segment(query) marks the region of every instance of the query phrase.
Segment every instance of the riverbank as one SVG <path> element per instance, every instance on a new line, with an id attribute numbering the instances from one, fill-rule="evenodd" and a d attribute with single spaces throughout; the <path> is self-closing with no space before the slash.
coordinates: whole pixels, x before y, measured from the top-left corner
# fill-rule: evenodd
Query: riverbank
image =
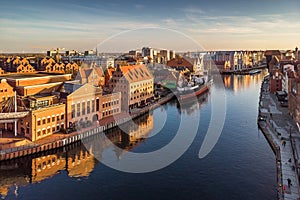
<path id="1" fill-rule="evenodd" d="M 274 152 L 276 157 L 277 175 L 277 195 L 279 200 L 288 199 L 297 199 L 300 197 L 299 186 L 299 178 L 298 174 L 299 168 L 298 162 L 299 158 L 299 147 L 295 144 L 300 144 L 300 135 L 294 122 L 291 117 L 288 113 L 288 109 L 285 107 L 281 107 L 275 95 L 269 92 L 269 77 L 267 76 L 264 80 L 261 87 L 259 105 L 259 110 L 258 125 L 261 130 L 265 136 L 270 145 Z M 290 185 L 288 180 L 292 183 Z"/>
<path id="2" fill-rule="evenodd" d="M 69 134 L 58 133 L 34 142 L 16 147 L 9 148 L 5 148 L 0 150 L 0 161 L 7 160 L 42 152 L 66 146 L 81 140 L 88 137 L 115 127 L 143 115 L 151 110 L 153 110 L 158 107 L 168 102 L 174 98 L 175 94 L 171 93 L 166 96 L 160 99 L 154 103 L 148 106 L 141 108 L 135 109 L 129 113 L 125 113 L 125 112 L 100 120 L 98 125 L 96 125 L 86 128 L 80 130 Z"/>
<path id="3" fill-rule="evenodd" d="M 251 74 L 250 71 L 255 70 L 264 69 L 268 66 L 266 65 L 260 65 L 260 66 L 248 68 L 240 70 L 220 70 L 220 73 L 226 75 L 234 74 L 237 75 L 247 75 Z"/>

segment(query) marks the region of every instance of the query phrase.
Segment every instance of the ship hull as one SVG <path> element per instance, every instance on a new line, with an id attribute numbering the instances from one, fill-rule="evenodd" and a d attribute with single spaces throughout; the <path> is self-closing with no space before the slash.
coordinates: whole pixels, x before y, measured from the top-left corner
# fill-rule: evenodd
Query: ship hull
<path id="1" fill-rule="evenodd" d="M 185 101 L 191 99 L 193 97 L 195 97 L 201 95 L 206 92 L 210 89 L 210 83 L 203 85 L 196 89 L 191 91 L 182 93 L 178 93 L 178 99 L 181 101 Z"/>

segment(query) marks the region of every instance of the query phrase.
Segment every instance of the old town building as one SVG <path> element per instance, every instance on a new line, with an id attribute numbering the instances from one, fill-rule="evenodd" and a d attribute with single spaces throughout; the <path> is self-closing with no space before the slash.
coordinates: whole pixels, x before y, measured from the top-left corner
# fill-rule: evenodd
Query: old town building
<path id="1" fill-rule="evenodd" d="M 14 58 L 7 58 L 3 65 L 3 69 L 7 72 L 27 73 L 31 73 L 35 72 L 35 68 L 32 66 L 30 62 L 27 58 L 16 57 Z"/>
<path id="2" fill-rule="evenodd" d="M 154 95 L 154 78 L 152 74 L 146 66 L 147 65 L 128 65 L 126 66 L 121 66 L 117 67 L 116 71 L 113 72 L 113 75 L 109 82 L 109 87 L 111 91 L 117 92 L 121 92 L 122 106 L 122 110 L 126 110 L 145 105 L 153 99 Z"/>
<path id="3" fill-rule="evenodd" d="M 36 96 L 31 96 L 27 98 L 25 104 L 29 109 L 29 114 L 22 119 L 18 121 L 18 133 L 28 138 L 33 141 L 43 138 L 52 134 L 59 131 L 64 131 L 65 127 L 65 104 L 59 103 L 59 97 L 54 95 L 34 95 Z"/>
<path id="4" fill-rule="evenodd" d="M 66 116 L 67 128 L 75 130 L 97 124 L 99 119 L 117 114 L 121 112 L 120 103 L 121 93 L 117 93 L 107 94 L 103 95 L 101 87 L 96 87 L 92 85 L 87 83 L 83 85 L 74 83 L 65 83 L 61 90 L 62 103 L 63 101 L 66 105 Z"/>
<path id="5" fill-rule="evenodd" d="M 4 78 L 5 79 L 1 79 L 0 82 L 0 102 L 2 102 L 6 100 L 10 97 L 13 97 L 14 95 L 14 90 L 12 86 L 8 84 L 6 79 Z M 2 110 L 2 106 L 0 109 Z"/>
<path id="6" fill-rule="evenodd" d="M 49 72 L 56 73 L 71 74 L 74 76 L 76 75 L 79 69 L 79 65 L 77 63 L 73 62 L 67 62 L 69 61 L 64 62 L 60 62 L 58 63 L 52 58 L 44 57 L 41 61 L 40 67 L 41 66 L 39 70 Z"/>
<path id="7" fill-rule="evenodd" d="M 107 68 L 104 72 L 105 82 L 105 86 L 108 87 L 109 85 L 109 81 L 112 77 L 113 75 L 114 70 L 115 72 L 115 68 L 114 67 L 111 67 Z"/>
<path id="8" fill-rule="evenodd" d="M 290 114 L 298 125 L 300 125 L 300 79 L 298 74 L 294 72 L 290 72 L 289 77 L 289 83 L 288 104 L 289 112 Z"/>
<path id="9" fill-rule="evenodd" d="M 176 57 L 178 58 L 174 58 L 168 61 L 167 64 L 168 67 L 178 70 L 184 70 L 188 69 L 190 72 L 194 72 L 196 69 L 196 59 L 193 59 L 185 57 Z"/>
<path id="10" fill-rule="evenodd" d="M 103 74 L 102 68 L 98 67 L 94 67 L 90 68 L 80 68 L 75 79 L 80 81 L 80 85 L 81 84 L 89 83 L 97 87 L 99 86 L 103 87 L 105 83 L 104 72 Z"/>

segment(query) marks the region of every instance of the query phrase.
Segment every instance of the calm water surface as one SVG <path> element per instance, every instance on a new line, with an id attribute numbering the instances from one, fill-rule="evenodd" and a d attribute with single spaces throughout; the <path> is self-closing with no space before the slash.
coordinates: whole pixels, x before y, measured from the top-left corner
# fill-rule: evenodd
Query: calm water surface
<path id="1" fill-rule="evenodd" d="M 91 144 L 88 148 L 79 143 L 66 148 L 31 157 L 0 163 L 0 191 L 2 198 L 9 199 L 206 199 L 227 199 L 240 200 L 255 199 L 270 200 L 276 198 L 276 177 L 275 158 L 273 153 L 262 133 L 257 128 L 257 117 L 259 90 L 264 73 L 252 76 L 224 76 L 223 78 L 226 89 L 227 112 L 223 131 L 219 140 L 211 152 L 203 159 L 198 158 L 199 150 L 206 133 L 211 115 L 211 99 L 217 96 L 221 89 L 214 85 L 210 92 L 199 99 L 200 109 L 194 106 L 187 107 L 180 109 L 175 100 L 136 120 L 140 127 L 132 128 L 129 123 L 127 129 L 134 137 L 130 137 L 119 129 L 113 129 L 107 132 L 106 136 L 117 146 L 124 150 L 114 148 L 110 143 L 101 141 L 101 134 L 89 139 Z M 180 121 L 180 116 L 189 117 L 195 116 L 195 112 L 200 112 L 200 120 L 198 133 L 192 144 L 182 157 L 169 166 L 158 171 L 142 174 L 132 174 L 118 171 L 110 168 L 98 161 L 101 156 L 117 160 L 126 158 L 126 151 L 143 152 L 148 152 L 159 149 L 169 143 L 175 135 Z M 97 160 L 90 153 L 97 149 Z"/>

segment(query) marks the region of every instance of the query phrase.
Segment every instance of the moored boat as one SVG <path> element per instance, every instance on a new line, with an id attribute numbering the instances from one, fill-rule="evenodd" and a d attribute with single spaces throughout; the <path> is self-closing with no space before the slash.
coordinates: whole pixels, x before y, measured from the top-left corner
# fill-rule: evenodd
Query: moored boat
<path id="1" fill-rule="evenodd" d="M 251 75 L 256 74 L 261 72 L 263 70 L 257 69 L 255 70 L 253 70 L 249 71 L 250 76 Z"/>
<path id="2" fill-rule="evenodd" d="M 208 91 L 209 90 L 212 83 L 212 79 L 208 81 L 208 77 L 206 76 L 196 77 L 198 76 L 190 76 L 189 81 L 186 80 L 184 76 L 180 75 L 177 88 L 177 92 L 178 100 L 183 101 L 183 100 L 187 100 L 200 95 Z"/>

